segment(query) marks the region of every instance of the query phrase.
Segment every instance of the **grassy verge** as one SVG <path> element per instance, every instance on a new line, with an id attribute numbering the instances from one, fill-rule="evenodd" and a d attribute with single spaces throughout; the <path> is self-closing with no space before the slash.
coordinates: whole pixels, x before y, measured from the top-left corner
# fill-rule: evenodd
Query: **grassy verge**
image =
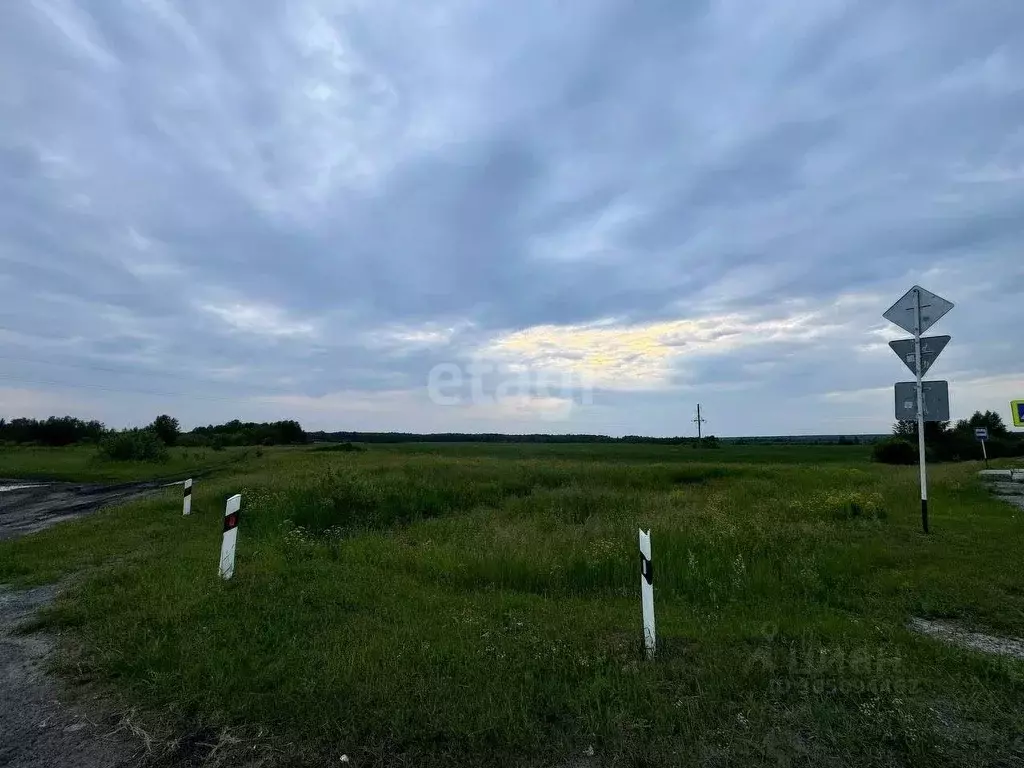
<path id="1" fill-rule="evenodd" d="M 111 461 L 99 455 L 96 447 L 83 445 L 60 448 L 12 446 L 0 446 L 0 478 L 82 482 L 129 482 L 168 477 L 179 477 L 186 473 L 206 471 L 227 466 L 255 452 L 255 448 L 230 448 L 219 451 L 206 449 L 170 448 L 168 461 L 162 462 Z"/>
<path id="2" fill-rule="evenodd" d="M 48 619 L 72 631 L 85 650 L 75 673 L 114 681 L 124 700 L 182 728 L 217 730 L 226 726 L 270 733 L 284 765 L 325 765 L 347 753 L 358 764 L 563 765 L 594 752 L 593 764 L 639 765 L 835 764 L 996 765 L 1022 758 L 1024 664 L 947 647 L 905 631 L 908 616 L 952 617 L 989 632 L 1024 635 L 1024 575 L 1014 566 L 1024 543 L 1018 511 L 986 495 L 973 479 L 973 464 L 933 469 L 931 537 L 918 533 L 916 469 L 870 465 L 856 449 L 818 448 L 795 460 L 785 449 L 744 447 L 740 461 L 727 448 L 701 455 L 645 446 L 482 446 L 373 448 L 363 453 L 271 451 L 196 487 L 194 516 L 182 519 L 177 493 L 105 512 L 22 540 L 0 544 L 0 581 L 26 583 L 83 573 Z M 641 656 L 636 526 L 652 527 L 660 651 L 654 664 Z M 237 490 L 245 497 L 236 578 L 227 584 L 215 578 L 223 500 Z"/>

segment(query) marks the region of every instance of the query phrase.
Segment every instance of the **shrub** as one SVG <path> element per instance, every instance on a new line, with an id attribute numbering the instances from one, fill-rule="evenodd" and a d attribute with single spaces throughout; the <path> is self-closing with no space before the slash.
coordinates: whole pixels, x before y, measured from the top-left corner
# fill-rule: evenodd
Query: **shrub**
<path id="1" fill-rule="evenodd" d="M 903 438 L 891 438 L 876 444 L 873 449 L 873 460 L 882 463 L 903 465 L 916 463 L 918 459 L 916 446 Z"/>
<path id="2" fill-rule="evenodd" d="M 314 449 L 317 452 L 361 452 L 365 450 L 364 447 L 348 442 L 333 444 L 320 446 Z"/>
<path id="3" fill-rule="evenodd" d="M 131 429 L 110 433 L 100 441 L 100 455 L 110 460 L 119 461 L 144 461 L 157 462 L 166 461 L 168 457 L 168 452 L 165 444 L 155 432 L 147 429 Z"/>
<path id="4" fill-rule="evenodd" d="M 211 442 L 209 438 L 203 434 L 191 433 L 187 433 L 180 435 L 177 439 L 177 445 L 188 448 L 205 448 L 210 446 Z"/>

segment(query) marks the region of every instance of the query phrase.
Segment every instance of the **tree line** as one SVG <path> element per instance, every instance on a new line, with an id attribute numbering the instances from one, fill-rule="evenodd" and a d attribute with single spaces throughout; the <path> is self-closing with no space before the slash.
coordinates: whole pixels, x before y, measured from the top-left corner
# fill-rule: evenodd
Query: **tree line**
<path id="1" fill-rule="evenodd" d="M 309 434 L 310 439 L 316 442 L 359 443 L 378 444 L 417 443 L 501 443 L 520 444 L 527 443 L 584 444 L 603 444 L 624 443 L 678 445 L 697 444 L 697 437 L 649 437 L 633 435 L 621 437 L 587 434 L 542 434 L 464 433 L 417 433 L 395 432 L 316 431 Z M 717 437 L 707 436 L 703 438 L 705 446 L 719 443 Z"/>
<path id="2" fill-rule="evenodd" d="M 961 419 L 951 426 L 949 421 L 925 423 L 926 458 L 930 461 L 947 462 L 978 460 L 982 457 L 981 446 L 975 435 L 975 429 L 982 428 L 987 429 L 986 451 L 989 458 L 1007 458 L 1024 456 L 1024 433 L 1014 433 L 1009 431 L 998 412 L 988 410 L 983 412 L 977 410 L 969 419 Z M 918 461 L 918 433 L 916 421 L 899 421 L 894 424 L 891 437 L 875 446 L 873 455 L 877 461 L 894 464 L 912 464 Z"/>
<path id="3" fill-rule="evenodd" d="M 123 444 L 147 442 L 151 453 L 154 439 L 164 446 L 206 447 L 219 448 L 231 446 L 299 444 L 307 442 L 307 436 L 299 422 L 292 420 L 263 423 L 232 421 L 219 425 L 208 425 L 182 433 L 178 419 L 163 413 L 146 427 L 118 430 L 106 428 L 102 422 L 94 420 L 87 421 L 70 416 L 52 417 L 41 419 L 28 418 L 0 419 L 0 444 L 35 445 L 58 447 L 76 444 L 96 444 L 107 447 L 118 440 Z"/>

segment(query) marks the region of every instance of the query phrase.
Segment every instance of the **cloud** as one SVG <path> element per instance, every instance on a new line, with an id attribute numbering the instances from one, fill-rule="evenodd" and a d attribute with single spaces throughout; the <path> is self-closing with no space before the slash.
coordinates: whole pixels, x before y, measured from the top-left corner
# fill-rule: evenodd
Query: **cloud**
<path id="1" fill-rule="evenodd" d="M 510 6 L 449 0 L 413 6 L 396 0 L 327 2 L 34 0 L 9 7 L 0 32 L 0 354 L 6 375 L 54 404 L 87 402 L 112 423 L 140 422 L 171 406 L 186 424 L 229 419 L 302 417 L 318 427 L 464 428 L 478 419 L 489 429 L 543 427 L 542 415 L 572 401 L 561 423 L 570 431 L 689 433 L 692 404 L 700 400 L 718 433 L 885 431 L 890 417 L 887 398 L 847 399 L 833 393 L 882 391 L 905 373 L 885 344 L 897 334 L 878 315 L 917 282 L 958 304 L 936 330 L 954 337 L 932 374 L 950 379 L 955 409 L 1004 397 L 1018 373 L 1024 266 L 1019 253 L 1019 223 L 1024 207 L 1024 98 L 1014 75 L 1024 67 L 1024 5 L 947 3 L 940 15 L 924 0 L 878 4 L 833 0 L 784 0 L 754 10 L 733 0 L 636 4 L 612 0 L 560 7 L 534 0 Z M 526 386 L 482 411 L 478 402 L 438 409 L 425 394 L 433 369 L 491 362 L 482 382 L 489 394 L 526 373 Z M 569 392 L 544 392 L 543 375 L 563 372 L 576 378 Z M 577 384 L 593 385 L 593 404 L 581 404 Z"/>
<path id="2" fill-rule="evenodd" d="M 301 337 L 314 335 L 315 329 L 313 324 L 288 318 L 285 312 L 277 307 L 234 302 L 225 304 L 201 304 L 199 308 L 217 318 L 235 331 L 274 338 L 279 337 Z"/>

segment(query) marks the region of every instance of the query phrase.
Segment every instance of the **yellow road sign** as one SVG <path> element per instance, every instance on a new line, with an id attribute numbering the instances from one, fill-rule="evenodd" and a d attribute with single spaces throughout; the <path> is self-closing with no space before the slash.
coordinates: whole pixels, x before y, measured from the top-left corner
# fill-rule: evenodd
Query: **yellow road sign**
<path id="1" fill-rule="evenodd" d="M 1018 427 L 1024 427 L 1024 400 L 1016 400 L 1011 402 L 1011 408 L 1013 419 L 1013 424 Z"/>

